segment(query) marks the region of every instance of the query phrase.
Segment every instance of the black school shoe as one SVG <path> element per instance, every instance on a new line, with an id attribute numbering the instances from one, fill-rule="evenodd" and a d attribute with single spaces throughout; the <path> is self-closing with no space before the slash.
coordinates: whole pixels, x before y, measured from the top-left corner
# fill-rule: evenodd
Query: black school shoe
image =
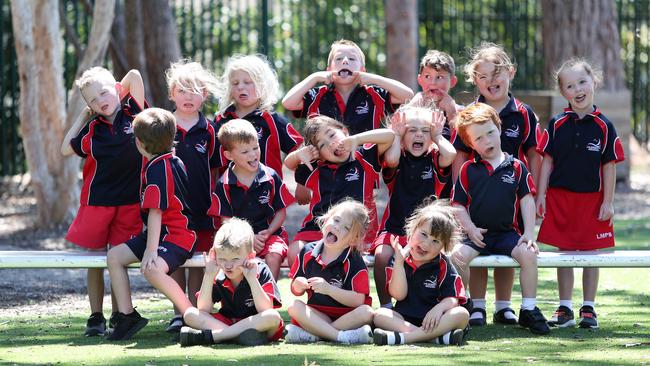
<path id="1" fill-rule="evenodd" d="M 93 336 L 104 336 L 106 329 L 106 320 L 101 312 L 96 312 L 91 314 L 87 321 L 84 335 L 88 337 Z"/>
<path id="2" fill-rule="evenodd" d="M 486 310 L 481 308 L 474 308 L 470 311 L 470 315 L 469 324 L 471 326 L 481 327 L 486 325 Z M 473 318 L 470 316 L 476 313 L 480 313 L 482 317 L 478 318 Z"/>
<path id="3" fill-rule="evenodd" d="M 580 318 L 579 325 L 580 328 L 598 329 L 599 327 L 595 310 L 590 306 L 582 306 L 579 311 Z"/>
<path id="4" fill-rule="evenodd" d="M 130 314 L 117 313 L 115 317 L 115 325 L 113 330 L 106 338 L 109 340 L 127 340 L 148 324 L 148 319 L 144 318 L 135 310 Z"/>
<path id="5" fill-rule="evenodd" d="M 237 343 L 241 345 L 250 346 L 255 346 L 269 343 L 268 337 L 266 332 L 262 332 L 252 328 L 247 329 L 240 334 L 237 339 Z"/>
<path id="6" fill-rule="evenodd" d="M 493 322 L 496 324 L 512 325 L 516 325 L 518 321 L 516 317 L 515 311 L 511 308 L 510 307 L 506 307 L 493 314 Z M 504 315 L 508 312 L 512 313 L 515 317 L 513 318 L 509 318 Z"/>
<path id="7" fill-rule="evenodd" d="M 528 328 L 534 334 L 540 335 L 544 335 L 550 333 L 550 329 L 547 323 L 546 319 L 541 312 L 537 306 L 532 310 L 527 310 L 521 309 L 519 314 L 519 318 L 518 322 L 521 327 Z"/>
<path id="8" fill-rule="evenodd" d="M 169 333 L 179 333 L 181 329 L 185 324 L 184 325 L 183 317 L 180 315 L 175 315 L 170 321 L 168 327 L 167 325 L 166 332 Z"/>
<path id="9" fill-rule="evenodd" d="M 179 339 L 181 347 L 184 347 L 198 345 L 209 345 L 213 343 L 213 340 L 211 330 L 201 330 L 192 328 L 187 326 L 183 326 L 180 331 Z"/>

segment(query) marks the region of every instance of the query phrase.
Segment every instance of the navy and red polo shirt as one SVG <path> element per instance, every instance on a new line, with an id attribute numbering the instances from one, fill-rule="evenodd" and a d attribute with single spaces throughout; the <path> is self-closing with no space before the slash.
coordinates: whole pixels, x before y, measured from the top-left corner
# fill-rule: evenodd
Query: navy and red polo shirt
<path id="1" fill-rule="evenodd" d="M 304 164 L 300 164 L 295 171 L 295 181 L 311 190 L 312 196 L 310 203 L 309 212 L 303 221 L 301 231 L 319 231 L 319 226 L 315 223 L 316 218 L 327 212 L 330 207 L 348 197 L 363 203 L 369 210 L 376 223 L 376 208 L 373 193 L 373 189 L 378 178 L 381 166 L 379 160 L 377 145 L 372 144 L 360 147 L 352 153 L 351 160 L 338 164 L 322 161 L 318 161 L 316 166 L 312 172 Z"/>
<path id="2" fill-rule="evenodd" d="M 295 118 L 306 118 L 316 114 L 328 116 L 343 123 L 348 129 L 350 135 L 380 128 L 382 119 L 386 116 L 394 112 L 390 94 L 386 89 L 373 85 L 357 85 L 350 95 L 346 104 L 333 84 L 311 88 L 303 97 L 303 110 L 293 111 Z"/>
<path id="3" fill-rule="evenodd" d="M 581 118 L 570 108 L 566 108 L 564 112 L 553 117 L 549 123 L 548 127 L 544 132 L 537 151 L 553 157 L 553 168 L 549 180 L 549 187 L 563 188 L 575 192 L 599 192 L 602 188 L 602 165 L 613 161 L 617 163 L 625 159 L 623 147 L 612 123 L 602 114 L 598 108 L 594 106 L 594 111 Z"/>
<path id="4" fill-rule="evenodd" d="M 390 197 L 382 219 L 381 230 L 394 234 L 402 236 L 406 235 L 404 228 L 404 223 L 414 210 L 428 198 L 436 199 L 449 177 L 451 167 L 439 168 L 439 152 L 435 150 L 419 157 L 415 157 L 405 150 L 400 157 L 398 168 L 383 168 L 382 175 L 389 191 Z"/>
<path id="5" fill-rule="evenodd" d="M 272 169 L 260 163 L 257 174 L 250 187 L 240 183 L 233 170 L 234 165 L 230 164 L 225 173 L 219 178 L 212 197 L 212 205 L 208 213 L 213 217 L 220 216 L 224 218 L 235 217 L 246 219 L 252 227 L 255 234 L 268 228 L 276 213 L 292 204 L 296 201 L 278 174 Z M 281 235 L 283 229 L 279 228 L 273 235 Z"/>
<path id="6" fill-rule="evenodd" d="M 71 147 L 78 156 L 85 159 L 83 167 L 83 182 L 80 199 L 81 205 L 104 206 L 118 206 L 139 203 L 139 175 L 142 168 L 143 159 L 136 147 L 132 124 L 134 118 L 143 108 L 139 106 L 133 97 L 129 94 L 121 102 L 121 107 L 112 123 L 103 116 L 99 115 L 80 130 L 78 134 L 70 141 Z"/>
<path id="7" fill-rule="evenodd" d="M 413 261 L 410 255 L 405 258 L 404 266 L 408 290 L 405 298 L 396 302 L 394 310 L 408 319 L 424 319 L 427 313 L 442 300 L 450 297 L 457 298 L 460 306 L 468 301 L 461 278 L 449 259 L 441 253 L 430 262 L 422 264 L 418 267 Z M 387 290 L 392 279 L 394 262 L 393 256 L 386 267 L 386 286 Z"/>
<path id="8" fill-rule="evenodd" d="M 195 230 L 211 230 L 215 229 L 212 218 L 206 215 L 211 203 L 212 180 L 211 169 L 217 167 L 216 138 L 215 126 L 200 113 L 198 122 L 187 131 L 177 125 L 175 153 L 183 162 L 186 168 L 188 179 L 188 196 L 185 197 L 193 212 L 192 218 Z"/>
<path id="9" fill-rule="evenodd" d="M 291 267 L 288 277 L 292 279 L 299 277 L 309 278 L 320 277 L 330 284 L 340 289 L 357 292 L 365 295 L 365 304 L 371 305 L 372 299 L 369 295 L 369 282 L 368 271 L 364 261 L 360 254 L 349 247 L 343 250 L 339 257 L 327 264 L 322 259 L 322 253 L 324 246 L 323 241 L 317 241 L 305 245 Z M 328 295 L 317 293 L 309 288 L 306 292 L 308 296 L 307 304 L 324 313 L 340 316 L 354 309 L 340 303 Z"/>
<path id="10" fill-rule="evenodd" d="M 461 167 L 458 178 L 453 189 L 451 201 L 466 208 L 473 222 L 477 227 L 486 229 L 490 232 L 504 232 L 514 230 L 520 234 L 523 230 L 520 212 L 520 200 L 529 193 L 534 194 L 535 189 L 532 177 L 523 162 L 506 153 L 505 160 L 494 170 L 491 164 L 477 156 L 474 160 L 468 160 Z"/>
<path id="11" fill-rule="evenodd" d="M 531 148 L 536 148 L 541 132 L 536 114 L 533 111 L 531 107 L 508 94 L 511 98 L 507 105 L 498 113 L 502 123 L 500 136 L 502 151 L 514 156 L 528 166 L 526 152 Z M 472 148 L 465 145 L 458 135 L 454 135 L 452 143 L 456 149 L 468 153 L 473 153 Z M 485 98 L 481 95 L 476 102 L 485 103 Z"/>
<path id="12" fill-rule="evenodd" d="M 188 177 L 182 161 L 171 153 L 166 153 L 153 157 L 143 168 L 141 180 L 141 195 L 142 221 L 147 224 L 149 209 L 162 209 L 161 237 L 160 241 L 165 241 L 177 245 L 192 254 L 196 239 L 196 234 L 193 230 L 192 221 L 192 212 L 186 198 L 188 194 Z"/>
<path id="13" fill-rule="evenodd" d="M 228 318 L 235 319 L 243 319 L 258 314 L 251 290 L 250 285 L 246 279 L 243 277 L 237 287 L 234 286 L 230 279 L 226 277 L 223 271 L 220 271 L 215 278 L 212 290 L 212 299 L 213 303 L 220 303 L 220 307 L 218 313 Z M 282 306 L 280 292 L 269 268 L 264 262 L 258 259 L 253 259 L 257 265 L 257 279 L 263 290 L 273 302 L 273 308 L 279 308 Z"/>
<path id="14" fill-rule="evenodd" d="M 237 116 L 235 112 L 235 106 L 231 105 L 224 113 L 217 115 L 215 122 L 218 130 L 223 124 L 233 119 L 242 118 L 248 121 L 254 126 L 257 131 L 261 154 L 260 161 L 273 169 L 282 177 L 282 165 L 281 152 L 288 154 L 294 150 L 303 143 L 303 138 L 287 119 L 283 116 L 275 112 L 264 111 L 257 109 L 245 116 L 241 117 Z M 228 164 L 228 161 L 223 154 L 223 149 L 221 146 L 218 165 L 225 168 Z"/>

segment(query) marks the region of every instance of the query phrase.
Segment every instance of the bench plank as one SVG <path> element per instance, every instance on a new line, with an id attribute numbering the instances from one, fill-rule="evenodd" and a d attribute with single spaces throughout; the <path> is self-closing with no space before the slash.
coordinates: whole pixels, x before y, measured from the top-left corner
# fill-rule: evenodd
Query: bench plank
<path id="1" fill-rule="evenodd" d="M 595 251 L 541 252 L 538 257 L 538 266 L 547 268 L 570 267 L 617 267 L 621 268 L 642 267 L 650 267 L 650 250 L 632 250 L 628 251 Z M 0 269 L 23 268 L 106 268 L 106 252 L 51 251 L 0 251 Z M 469 266 L 476 267 L 519 267 L 518 263 L 509 257 L 498 255 L 476 257 Z M 201 254 L 196 254 L 182 266 L 187 267 L 203 267 L 203 258 Z M 130 266 L 137 269 L 140 263 L 134 263 Z"/>

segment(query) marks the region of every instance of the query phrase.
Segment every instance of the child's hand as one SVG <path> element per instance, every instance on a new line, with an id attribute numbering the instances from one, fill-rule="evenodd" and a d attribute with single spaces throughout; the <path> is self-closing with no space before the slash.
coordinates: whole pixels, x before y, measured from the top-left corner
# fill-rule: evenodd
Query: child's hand
<path id="1" fill-rule="evenodd" d="M 483 248 L 487 245 L 482 241 L 484 238 L 483 234 L 487 232 L 487 229 L 479 228 L 473 225 L 472 226 L 474 227 L 467 230 L 467 234 L 470 239 L 475 244 L 481 248 Z"/>
<path id="2" fill-rule="evenodd" d="M 372 83 L 369 79 L 369 73 L 361 71 L 354 71 L 353 74 L 358 84 L 366 85 Z"/>
<path id="3" fill-rule="evenodd" d="M 441 99 L 437 103 L 437 107 L 446 113 L 448 119 L 451 120 L 455 117 L 456 113 L 456 104 L 453 98 L 446 92 L 440 91 Z"/>
<path id="4" fill-rule="evenodd" d="M 293 281 L 293 287 L 300 292 L 303 292 L 310 288 L 308 281 L 305 277 L 296 277 Z"/>
<path id="5" fill-rule="evenodd" d="M 216 257 L 216 253 L 213 247 L 211 247 L 208 253 L 203 252 L 203 256 L 205 265 L 205 273 L 210 275 L 210 277 L 215 277 L 219 270 L 217 263 Z"/>
<path id="6" fill-rule="evenodd" d="M 141 263 L 140 269 L 142 274 L 146 271 L 154 268 L 156 264 L 156 259 L 158 258 L 157 251 L 158 250 L 153 250 L 145 249 Z"/>
<path id="7" fill-rule="evenodd" d="M 335 72 L 331 71 L 319 71 L 312 74 L 312 77 L 316 83 L 322 83 L 327 85 L 331 84 L 334 80 L 334 78 Z"/>
<path id="8" fill-rule="evenodd" d="M 394 251 L 394 259 L 395 263 L 403 263 L 405 259 L 408 255 L 410 252 L 410 246 L 407 244 L 406 246 L 402 247 L 399 242 L 399 237 L 396 235 L 391 235 L 390 239 L 391 241 L 391 245 Z"/>
<path id="9" fill-rule="evenodd" d="M 339 146 L 343 148 L 346 153 L 350 153 L 356 150 L 358 144 L 355 136 L 348 136 L 344 138 L 339 142 Z"/>
<path id="10" fill-rule="evenodd" d="M 600 208 L 599 213 L 598 220 L 601 221 L 608 221 L 609 219 L 609 226 L 613 226 L 614 209 L 612 203 L 603 202 Z"/>
<path id="11" fill-rule="evenodd" d="M 517 245 L 526 245 L 526 249 L 534 251 L 537 254 L 539 254 L 539 248 L 533 238 L 533 235 L 527 234 L 529 233 L 524 233 L 520 238 L 518 241 Z"/>
<path id="12" fill-rule="evenodd" d="M 536 216 L 543 219 L 545 217 L 546 205 L 545 199 L 545 195 L 538 195 L 536 199 Z"/>
<path id="13" fill-rule="evenodd" d="M 264 248 L 270 234 L 267 230 L 263 230 L 257 233 L 254 237 L 254 249 L 256 253 L 260 253 Z"/>
<path id="14" fill-rule="evenodd" d="M 444 114 L 441 110 L 434 110 L 432 113 L 431 128 L 430 132 L 432 140 L 441 135 L 446 121 Z"/>
<path id="15" fill-rule="evenodd" d="M 310 162 L 317 160 L 320 156 L 317 148 L 313 145 L 309 145 L 301 148 L 297 151 L 296 156 L 302 164 L 306 165 L 310 171 L 313 171 L 313 167 Z"/>
<path id="16" fill-rule="evenodd" d="M 406 129 L 406 122 L 404 112 L 397 112 L 391 116 L 391 124 L 390 126 L 396 135 L 400 136 L 400 138 L 404 136 Z"/>
<path id="17" fill-rule="evenodd" d="M 323 278 L 319 277 L 313 277 L 308 279 L 307 279 L 309 286 L 314 292 L 326 295 L 328 295 L 330 290 L 332 286 L 326 281 Z"/>
<path id="18" fill-rule="evenodd" d="M 255 260 L 256 259 L 246 259 L 244 261 L 240 267 L 241 267 L 244 276 L 249 283 L 251 283 L 251 281 L 256 281 L 257 279 L 257 266 Z"/>
<path id="19" fill-rule="evenodd" d="M 433 332 L 438 325 L 443 314 L 443 313 L 438 306 L 434 306 L 431 310 L 428 311 L 424 318 L 422 322 L 422 326 L 421 327 L 425 333 L 429 333 Z"/>

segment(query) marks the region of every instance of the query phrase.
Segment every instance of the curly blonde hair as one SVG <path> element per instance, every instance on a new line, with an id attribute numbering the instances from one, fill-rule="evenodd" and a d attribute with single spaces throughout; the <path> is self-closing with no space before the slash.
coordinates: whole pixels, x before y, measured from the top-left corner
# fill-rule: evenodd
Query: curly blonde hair
<path id="1" fill-rule="evenodd" d="M 496 71 L 500 71 L 504 69 L 508 71 L 516 70 L 516 65 L 511 60 L 509 56 L 502 46 L 489 42 L 482 42 L 479 46 L 470 50 L 470 61 L 464 66 L 463 70 L 466 77 L 466 81 L 475 85 L 475 81 L 477 76 L 476 69 L 480 63 L 486 62 L 490 62 L 494 64 L 496 68 Z"/>
<path id="2" fill-rule="evenodd" d="M 259 109 L 267 111 L 273 110 L 273 106 L 277 103 L 280 93 L 280 88 L 276 72 L 272 68 L 265 56 L 260 54 L 250 55 L 234 54 L 228 61 L 221 79 L 224 86 L 224 90 L 220 102 L 220 113 L 233 104 L 234 100 L 231 94 L 232 88 L 230 81 L 231 76 L 234 71 L 244 71 L 249 75 L 254 84 L 257 96 L 259 99 Z"/>
<path id="3" fill-rule="evenodd" d="M 367 208 L 362 203 L 350 198 L 347 198 L 330 207 L 327 212 L 316 219 L 318 226 L 322 228 L 327 219 L 339 212 L 344 212 L 351 216 L 351 226 L 348 232 L 353 239 L 353 243 L 349 246 L 354 250 L 359 250 L 359 246 L 363 244 L 362 242 L 366 232 L 370 225 L 370 217 Z"/>
<path id="4" fill-rule="evenodd" d="M 221 251 L 239 251 L 243 248 L 248 253 L 254 253 L 254 232 L 250 224 L 245 220 L 234 217 L 224 222 L 217 232 L 214 239 L 213 246 L 217 254 Z"/>
<path id="5" fill-rule="evenodd" d="M 182 90 L 191 92 L 196 94 L 216 97 L 220 95 L 223 89 L 217 77 L 210 71 L 204 68 L 200 63 L 192 61 L 188 59 L 183 59 L 171 64 L 170 68 L 165 71 L 165 76 L 168 87 L 168 92 L 171 99 L 173 89 L 177 87 Z"/>
<path id="6" fill-rule="evenodd" d="M 587 59 L 583 58 L 573 57 L 563 62 L 561 66 L 554 72 L 554 78 L 556 82 L 559 89 L 561 89 L 561 79 L 560 74 L 564 71 L 571 68 L 578 66 L 582 67 L 587 74 L 591 77 L 594 82 L 594 85 L 597 86 L 602 82 L 602 71 L 595 68 Z"/>

